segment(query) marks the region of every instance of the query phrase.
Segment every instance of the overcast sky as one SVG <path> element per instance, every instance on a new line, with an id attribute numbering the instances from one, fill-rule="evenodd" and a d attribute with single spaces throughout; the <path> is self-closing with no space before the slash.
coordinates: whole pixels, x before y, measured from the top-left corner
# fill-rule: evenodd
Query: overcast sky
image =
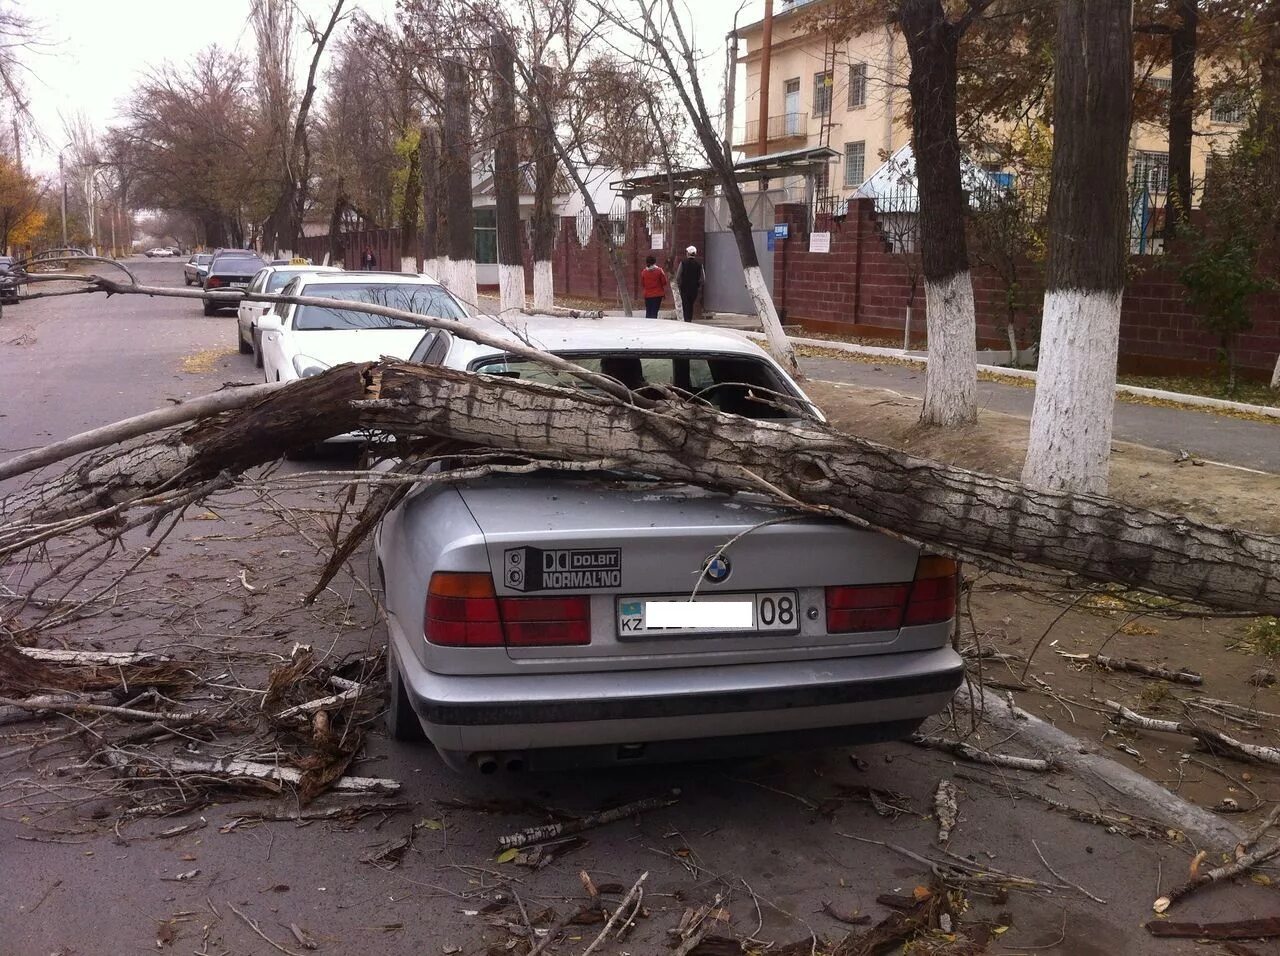
<path id="1" fill-rule="evenodd" d="M 212 44 L 251 55 L 254 39 L 248 23 L 249 0 L 44 0 L 39 4 L 25 5 L 39 21 L 47 43 L 41 52 L 28 57 L 32 75 L 28 79 L 34 117 L 43 141 L 29 145 L 30 166 L 38 171 L 51 172 L 57 169 L 57 152 L 66 142 L 64 121 L 83 111 L 99 130 L 110 124 L 142 73 L 166 60 L 182 64 Z M 691 5 L 695 34 L 702 52 L 723 55 L 724 37 L 742 0 L 696 0 Z M 362 9 L 376 19 L 388 19 L 394 12 L 395 0 L 348 0 L 349 7 Z M 330 0 L 297 0 L 299 8 L 318 19 L 330 10 Z M 762 0 L 748 0 L 738 22 L 747 23 L 761 16 Z M 721 65 L 711 71 L 709 61 L 708 99 L 718 100 Z"/>

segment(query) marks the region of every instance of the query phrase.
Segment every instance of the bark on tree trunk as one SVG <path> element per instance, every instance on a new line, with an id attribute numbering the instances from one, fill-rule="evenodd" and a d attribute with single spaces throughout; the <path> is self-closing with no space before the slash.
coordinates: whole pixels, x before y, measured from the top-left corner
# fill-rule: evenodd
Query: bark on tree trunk
<path id="1" fill-rule="evenodd" d="M 344 213 L 348 203 L 343 179 L 340 175 L 337 182 L 330 219 L 328 241 L 329 264 L 335 265 L 344 258 L 346 250 L 342 248 L 341 235 L 341 229 Z"/>
<path id="2" fill-rule="evenodd" d="M 521 311 L 525 307 L 523 258 L 520 236 L 519 174 L 518 170 L 514 54 L 510 36 L 498 30 L 492 35 L 490 53 L 493 73 L 494 145 L 494 175 L 499 276 L 500 312 Z"/>
<path id="3" fill-rule="evenodd" d="M 1038 379 L 1023 479 L 1031 487 L 1097 493 L 1106 491 L 1111 440 L 1120 313 L 1127 245 L 1126 173 L 1131 111 L 1132 65 L 1131 0 L 1060 0 L 1054 101 L 1055 133 L 1049 213 L 1049 239 Z"/>
<path id="4" fill-rule="evenodd" d="M 546 114 L 540 105 L 541 98 L 550 95 L 551 83 L 550 69 L 545 66 L 535 67 L 532 79 L 526 78 L 526 92 L 529 114 L 533 121 L 534 185 L 534 205 L 532 213 L 533 307 L 535 311 L 548 311 L 555 308 L 554 293 L 554 275 L 552 265 L 557 226 L 555 218 L 554 197 L 556 190 L 556 165 L 555 130 L 545 122 Z"/>
<path id="5" fill-rule="evenodd" d="M 1169 169 L 1169 200 L 1167 204 L 1164 234 L 1166 241 L 1175 237 L 1180 224 L 1188 219 L 1192 200 L 1191 169 L 1197 50 L 1198 0 L 1176 0 L 1178 23 L 1171 36 L 1172 67 L 1168 137 Z"/>
<path id="6" fill-rule="evenodd" d="M 469 93 L 465 64 L 458 60 L 447 60 L 444 65 L 445 83 L 443 149 L 445 176 L 447 251 L 446 284 L 450 291 L 468 303 L 474 303 L 477 297 L 476 284 L 474 215 L 472 203 L 471 162 L 472 143 Z"/>
<path id="7" fill-rule="evenodd" d="M 420 135 L 420 174 L 422 181 L 423 218 L 422 241 L 422 253 L 425 273 L 441 281 L 440 242 L 439 237 L 441 216 L 440 195 L 442 188 L 440 138 L 439 132 L 433 125 L 423 124 Z"/>
<path id="8" fill-rule="evenodd" d="M 604 462 L 657 477 L 720 489 L 778 493 L 830 516 L 845 518 L 993 568 L 1054 568 L 1090 581 L 1115 582 L 1226 610 L 1273 613 L 1280 609 L 1280 537 L 1206 525 L 1183 517 L 1145 511 L 1095 496 L 1030 490 L 1017 482 L 930 462 L 842 434 L 814 422 L 756 421 L 686 404 L 662 403 L 652 410 L 587 392 L 430 366 L 391 362 L 343 366 L 280 387 L 246 408 L 203 419 L 182 430 L 146 436 L 119 448 L 87 456 L 62 475 L 0 498 L 0 545 L 10 546 L 36 523 L 82 516 L 165 489 L 172 494 L 274 459 L 285 449 L 365 426 L 404 436 L 421 435 L 570 461 Z"/>
<path id="9" fill-rule="evenodd" d="M 400 252 L 402 272 L 406 263 L 412 261 L 413 267 L 408 271 L 417 272 L 417 256 L 419 212 L 421 207 L 421 149 L 415 149 L 410 153 L 403 198 L 400 225 Z"/>
<path id="10" fill-rule="evenodd" d="M 902 0 L 899 15 L 911 62 L 909 83 L 913 121 L 913 147 L 919 204 L 920 240 L 927 315 L 928 355 L 926 386 L 920 421 L 930 424 L 952 426 L 976 420 L 976 326 L 972 286 L 965 233 L 967 202 L 961 175 L 961 153 L 956 120 L 957 103 L 958 47 L 964 26 L 949 19 L 941 0 Z"/>

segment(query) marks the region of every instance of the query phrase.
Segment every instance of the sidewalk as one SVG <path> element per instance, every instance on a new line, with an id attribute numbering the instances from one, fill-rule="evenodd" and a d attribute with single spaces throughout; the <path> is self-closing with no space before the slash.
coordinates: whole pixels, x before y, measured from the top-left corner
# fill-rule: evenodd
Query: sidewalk
<path id="1" fill-rule="evenodd" d="M 1175 457 L 1182 449 L 1196 457 L 1231 465 L 1280 474 L 1280 426 L 1220 415 L 1207 410 L 1194 410 L 1116 401 L 1113 428 L 1113 438 L 1167 451 Z M 815 380 L 885 389 L 918 399 L 924 398 L 925 369 L 832 358 L 801 358 L 801 365 L 806 375 Z M 994 411 L 1029 419 L 1034 401 L 1034 388 L 999 383 L 978 381 L 978 398 L 981 411 Z"/>

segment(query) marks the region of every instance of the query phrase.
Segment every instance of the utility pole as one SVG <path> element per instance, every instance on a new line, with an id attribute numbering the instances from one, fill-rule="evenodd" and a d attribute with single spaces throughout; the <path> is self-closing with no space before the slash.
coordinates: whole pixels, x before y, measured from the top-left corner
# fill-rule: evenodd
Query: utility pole
<path id="1" fill-rule="evenodd" d="M 63 247 L 67 247 L 68 243 L 67 233 L 66 210 L 66 206 L 67 194 L 62 152 L 60 150 L 59 157 L 59 173 L 61 185 L 61 215 L 62 239 Z"/>
<path id="2" fill-rule="evenodd" d="M 765 8 L 762 31 L 762 53 L 759 92 L 759 155 L 767 155 L 771 53 L 772 38 L 773 0 L 765 0 Z"/>

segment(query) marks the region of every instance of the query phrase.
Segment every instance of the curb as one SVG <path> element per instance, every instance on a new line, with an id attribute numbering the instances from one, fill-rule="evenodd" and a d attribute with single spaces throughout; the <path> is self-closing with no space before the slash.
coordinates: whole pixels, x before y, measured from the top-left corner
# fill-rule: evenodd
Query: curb
<path id="1" fill-rule="evenodd" d="M 1183 393 L 1122 384 L 1118 383 L 1115 388 L 1117 394 L 1145 398 L 1157 399 L 1200 408 L 1233 410 L 1280 420 L 1280 407 L 1256 405 Z M 788 337 L 789 341 L 796 344 L 876 357 L 889 358 L 927 366 L 927 357 L 910 354 L 898 349 L 799 337 Z M 978 371 L 1036 382 L 1038 373 L 1029 370 L 979 364 Z M 741 332 L 752 340 L 765 341 L 765 335 L 755 332 Z"/>

